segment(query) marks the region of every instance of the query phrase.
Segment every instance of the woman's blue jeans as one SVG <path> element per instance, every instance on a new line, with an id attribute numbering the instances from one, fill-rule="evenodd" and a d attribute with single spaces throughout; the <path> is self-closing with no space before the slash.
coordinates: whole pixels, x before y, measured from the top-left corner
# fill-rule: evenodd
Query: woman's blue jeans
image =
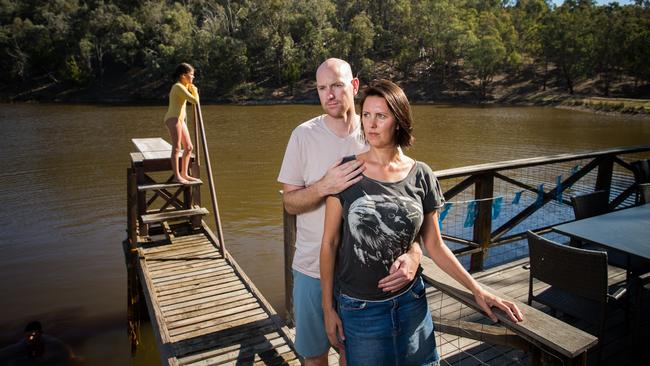
<path id="1" fill-rule="evenodd" d="M 427 302 L 425 288 L 422 278 L 418 277 L 410 290 L 392 299 L 381 301 L 368 301 L 356 299 L 343 294 L 338 294 L 338 312 L 343 324 L 345 339 L 346 360 L 349 366 L 365 365 L 380 366 L 399 366 L 406 365 L 410 366 L 435 364 L 439 361 L 434 334 L 434 328 Z"/>

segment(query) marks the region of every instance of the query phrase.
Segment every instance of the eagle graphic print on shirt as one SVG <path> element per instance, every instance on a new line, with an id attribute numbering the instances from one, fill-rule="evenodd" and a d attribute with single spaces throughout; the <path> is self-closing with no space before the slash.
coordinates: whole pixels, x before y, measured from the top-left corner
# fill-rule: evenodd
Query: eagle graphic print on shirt
<path id="1" fill-rule="evenodd" d="M 419 232 L 425 215 L 444 205 L 444 200 L 438 182 L 430 168 L 425 163 L 417 162 L 404 179 L 398 182 L 381 182 L 362 175 L 361 180 L 337 195 L 343 208 L 341 242 L 338 248 L 336 266 L 336 285 L 342 293 L 355 298 L 365 300 L 383 300 L 396 295 L 396 293 L 385 293 L 377 287 L 379 280 L 388 275 L 390 268 L 397 258 L 409 250 Z M 408 283 L 402 291 L 411 287 Z"/>
<path id="2" fill-rule="evenodd" d="M 422 222 L 422 209 L 420 204 L 410 197 L 397 197 L 384 194 L 377 195 L 364 195 L 355 200 L 350 206 L 347 221 L 353 239 L 354 253 L 359 261 L 365 266 L 382 265 L 387 273 L 394 260 L 402 254 L 408 251 Z"/>

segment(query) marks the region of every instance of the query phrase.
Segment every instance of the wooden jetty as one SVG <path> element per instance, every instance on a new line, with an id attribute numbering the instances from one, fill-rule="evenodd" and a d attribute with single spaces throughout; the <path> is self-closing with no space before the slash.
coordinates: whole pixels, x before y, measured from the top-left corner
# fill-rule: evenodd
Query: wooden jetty
<path id="1" fill-rule="evenodd" d="M 161 138 L 133 139 L 138 151 L 131 154 L 131 166 L 128 170 L 128 237 L 126 250 L 130 271 L 131 315 L 137 310 L 131 309 L 138 304 L 133 299 L 144 297 L 162 361 L 166 365 L 292 365 L 301 363 L 295 352 L 289 330 L 271 306 L 225 249 L 218 212 L 214 215 L 218 230 L 216 235 L 201 218 L 209 212 L 201 206 L 199 183 L 190 185 L 174 184 L 169 177 L 171 146 Z M 199 176 L 198 156 L 194 155 L 192 163 L 193 176 Z M 213 197 L 213 206 L 217 210 L 216 197 Z M 140 285 L 143 292 L 134 293 Z M 131 334 L 137 334 L 137 329 L 131 328 Z"/>

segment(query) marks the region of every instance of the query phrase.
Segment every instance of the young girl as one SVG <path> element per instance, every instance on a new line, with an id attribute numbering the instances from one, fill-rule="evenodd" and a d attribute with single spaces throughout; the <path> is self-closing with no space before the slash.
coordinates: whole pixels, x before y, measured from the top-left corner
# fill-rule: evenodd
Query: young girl
<path id="1" fill-rule="evenodd" d="M 188 184 L 199 179 L 189 176 L 188 171 L 191 153 L 193 147 L 186 121 L 186 107 L 187 101 L 195 105 L 199 103 L 198 91 L 192 83 L 194 76 L 194 68 L 190 65 L 186 63 L 181 63 L 176 68 L 172 78 L 177 82 L 172 87 L 169 94 L 169 107 L 164 119 L 172 140 L 171 165 L 174 172 L 174 180 L 179 183 Z M 178 165 L 178 160 L 180 156 L 181 150 L 183 150 L 180 168 Z"/>
<path id="2" fill-rule="evenodd" d="M 388 274 L 391 264 L 396 258 L 409 250 L 418 235 L 426 247 L 429 255 L 442 270 L 470 290 L 487 315 L 497 321 L 489 307 L 498 306 L 515 322 L 523 319 L 521 313 L 514 303 L 501 299 L 486 291 L 471 277 L 444 243 L 440 233 L 437 210 L 445 204 L 438 182 L 430 167 L 405 155 L 402 150 L 412 144 L 412 119 L 409 103 L 402 90 L 395 84 L 386 80 L 372 82 L 364 92 L 361 102 L 361 118 L 364 135 L 370 147 L 369 151 L 356 156 L 366 167 L 361 180 L 337 195 L 327 197 L 325 223 L 320 258 L 322 301 L 325 326 L 329 340 L 335 347 L 344 343 L 347 365 L 430 365 L 439 363 L 433 325 L 427 302 L 424 284 L 419 271 L 414 280 L 395 292 L 385 292 L 378 285 L 379 280 Z M 337 300 L 337 307 L 332 303 L 335 295 Z"/>

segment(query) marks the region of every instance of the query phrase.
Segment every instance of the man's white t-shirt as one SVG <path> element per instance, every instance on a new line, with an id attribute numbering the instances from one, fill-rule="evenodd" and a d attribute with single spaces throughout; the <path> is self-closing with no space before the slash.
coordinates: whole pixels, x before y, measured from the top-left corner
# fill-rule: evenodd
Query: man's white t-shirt
<path id="1" fill-rule="evenodd" d="M 303 123 L 294 129 L 289 140 L 279 175 L 278 181 L 285 184 L 308 187 L 322 178 L 329 167 L 342 157 L 361 153 L 367 149 L 363 138 L 360 123 L 351 134 L 344 138 L 339 137 L 328 128 L 325 122 L 325 114 Z M 297 225 L 296 250 L 294 255 L 292 268 L 313 278 L 320 278 L 319 257 L 324 226 L 325 210 L 324 200 L 315 210 L 297 215 Z"/>

